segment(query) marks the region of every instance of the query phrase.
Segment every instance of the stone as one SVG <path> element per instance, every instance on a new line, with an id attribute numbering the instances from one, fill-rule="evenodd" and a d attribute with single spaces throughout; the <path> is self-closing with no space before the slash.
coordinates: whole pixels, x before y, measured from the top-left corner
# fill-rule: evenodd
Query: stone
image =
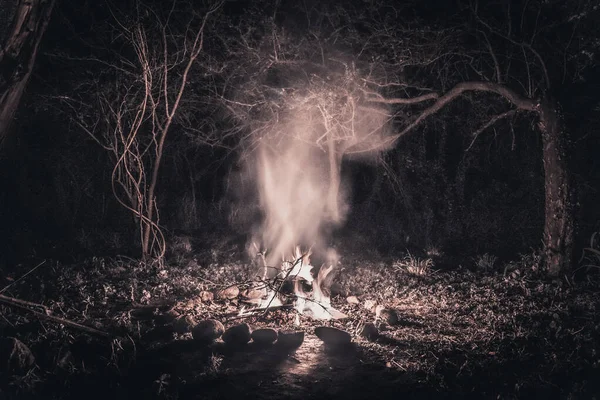
<path id="1" fill-rule="evenodd" d="M 315 328 L 315 335 L 320 339 L 327 345 L 332 346 L 340 346 L 349 344 L 351 341 L 351 336 L 348 332 L 335 328 L 322 326 Z"/>
<path id="2" fill-rule="evenodd" d="M 290 352 L 295 350 L 299 348 L 302 344 L 304 340 L 304 331 L 293 331 L 291 332 L 279 331 L 278 335 L 278 339 L 276 344 L 279 348 Z"/>
<path id="3" fill-rule="evenodd" d="M 13 337 L 0 339 L 0 373 L 8 375 L 21 375 L 26 373 L 35 365 L 35 358 L 29 347 L 19 340 Z"/>
<path id="4" fill-rule="evenodd" d="M 202 291 L 200 294 L 200 300 L 203 302 L 209 302 L 214 300 L 214 295 L 212 292 L 208 291 Z"/>
<path id="5" fill-rule="evenodd" d="M 374 323 L 370 322 L 364 325 L 360 333 L 362 337 L 369 341 L 373 341 L 376 340 L 379 336 L 379 332 L 377 328 Z"/>
<path id="6" fill-rule="evenodd" d="M 257 300 L 262 298 L 267 295 L 267 290 L 264 288 L 249 288 L 248 290 L 244 291 L 243 296 L 244 297 L 249 300 Z"/>
<path id="7" fill-rule="evenodd" d="M 209 319 L 202 321 L 192 328 L 192 337 L 198 342 L 210 344 L 215 340 L 223 335 L 225 331 L 223 324 L 219 321 L 212 319 Z"/>
<path id="8" fill-rule="evenodd" d="M 251 339 L 251 329 L 249 325 L 245 323 L 236 325 L 229 328 L 224 332 L 222 338 L 224 342 L 228 345 L 236 346 L 243 345 L 247 344 Z"/>
<path id="9" fill-rule="evenodd" d="M 233 285 L 224 289 L 218 290 L 215 292 L 215 296 L 217 299 L 226 300 L 231 300 L 236 298 L 239 296 L 240 292 L 239 288 L 235 285 Z"/>
<path id="10" fill-rule="evenodd" d="M 258 329 L 253 331 L 251 335 L 253 341 L 260 345 L 272 345 L 278 338 L 278 333 L 274 329 L 268 328 L 264 328 L 262 329 Z"/>
<path id="11" fill-rule="evenodd" d="M 196 325 L 194 318 L 190 316 L 180 316 L 172 322 L 172 327 L 174 332 L 177 333 L 182 334 L 186 333 L 191 332 L 192 328 Z"/>
<path id="12" fill-rule="evenodd" d="M 374 300 L 366 300 L 364 303 L 363 307 L 367 310 L 372 311 L 374 311 L 377 304 L 376 303 Z"/>
<path id="13" fill-rule="evenodd" d="M 359 304 L 359 301 L 357 297 L 355 296 L 348 296 L 346 300 L 348 304 Z"/>
<path id="14" fill-rule="evenodd" d="M 384 322 L 391 326 L 398 324 L 399 320 L 398 314 L 396 310 L 389 308 L 382 308 L 378 310 L 377 317 L 381 319 Z"/>

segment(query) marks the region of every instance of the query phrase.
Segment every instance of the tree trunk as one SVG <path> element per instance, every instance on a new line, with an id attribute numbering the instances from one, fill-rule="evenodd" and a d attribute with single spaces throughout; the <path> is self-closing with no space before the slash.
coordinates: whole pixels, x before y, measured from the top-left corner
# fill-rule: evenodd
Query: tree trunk
<path id="1" fill-rule="evenodd" d="M 546 99 L 539 104 L 539 128 L 542 134 L 544 172 L 545 176 L 545 208 L 544 245 L 544 259 L 549 275 L 554 277 L 569 271 L 572 266 L 572 260 L 574 229 L 574 220 L 572 190 L 567 161 L 568 145 L 563 123 L 558 106 L 554 101 Z"/>
<path id="2" fill-rule="evenodd" d="M 0 147 L 7 136 L 9 128 L 31 74 L 41 39 L 46 29 L 55 1 L 51 0 L 20 0 L 15 12 L 11 27 L 0 50 Z"/>

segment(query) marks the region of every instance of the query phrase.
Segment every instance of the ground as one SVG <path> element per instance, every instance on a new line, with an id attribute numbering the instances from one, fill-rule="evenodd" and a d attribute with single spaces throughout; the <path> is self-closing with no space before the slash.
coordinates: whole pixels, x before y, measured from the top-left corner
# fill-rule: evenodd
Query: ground
<path id="1" fill-rule="evenodd" d="M 291 398 L 372 398 L 590 398 L 600 398 L 600 280 L 597 275 L 583 274 L 577 279 L 545 280 L 537 267 L 536 254 L 525 255 L 510 263 L 486 257 L 451 262 L 441 254 L 431 255 L 432 263 L 415 270 L 416 258 L 404 254 L 382 255 L 370 250 L 368 243 L 355 240 L 337 243 L 341 261 L 331 282 L 332 304 L 350 317 L 341 321 L 316 321 L 306 316 L 297 317 L 292 309 L 280 309 L 241 318 L 237 315 L 242 305 L 240 299 L 208 299 L 207 293 L 234 285 L 243 290 L 257 271 L 239 241 L 181 237 L 166 265 L 148 265 L 126 258 L 93 258 L 71 265 L 49 260 L 23 279 L 17 280 L 36 263 L 2 273 L 3 295 L 45 305 L 46 313 L 109 333 L 108 339 L 48 320 L 13 306 L 0 305 L 0 338 L 16 338 L 30 349 L 36 361 L 20 371 L 5 365 L 9 355 L 1 352 L 0 399 L 77 399 L 85 397 L 183 399 L 251 398 L 258 399 Z M 247 322 L 253 328 L 272 327 L 279 330 L 305 331 L 303 345 L 291 354 L 271 348 L 230 349 L 219 341 L 209 347 L 197 343 L 186 330 L 174 329 L 175 324 L 191 324 L 207 318 L 219 319 L 226 326 Z M 341 349 L 327 348 L 314 334 L 315 326 L 334 326 L 353 334 L 352 344 Z M 381 338 L 372 342 L 361 337 L 360 330 L 365 322 L 374 322 L 380 327 Z M 372 311 L 375 304 L 397 311 L 398 321 L 384 321 Z M 348 303 L 348 296 L 356 296 L 358 304 Z"/>

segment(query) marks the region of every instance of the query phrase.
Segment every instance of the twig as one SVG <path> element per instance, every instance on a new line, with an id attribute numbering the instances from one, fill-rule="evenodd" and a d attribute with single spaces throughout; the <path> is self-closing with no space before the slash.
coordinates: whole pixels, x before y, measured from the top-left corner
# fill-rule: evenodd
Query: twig
<path id="1" fill-rule="evenodd" d="M 73 321 L 49 315 L 50 310 L 46 306 L 2 295 L 0 295 L 0 302 L 7 304 L 10 306 L 16 307 L 32 313 L 37 317 L 55 322 L 92 334 L 104 337 L 110 337 L 110 335 L 97 329 L 82 325 Z M 33 310 L 29 307 L 38 307 L 44 309 L 45 313 Z"/>
<path id="2" fill-rule="evenodd" d="M 7 289 L 14 285 L 22 280 L 41 266 L 46 263 L 46 259 L 39 264 L 23 275 L 19 278 L 13 282 L 9 284 L 2 289 L 0 290 L 0 294 L 4 293 Z"/>
<path id="3" fill-rule="evenodd" d="M 49 313 L 50 311 L 47 307 L 41 304 L 31 302 L 7 296 L 0 294 L 0 302 L 3 303 L 13 306 L 23 308 L 34 307 L 43 309 L 46 313 Z"/>
<path id="4" fill-rule="evenodd" d="M 279 286 L 275 291 L 275 295 L 271 297 L 271 298 L 264 311 L 263 315 L 266 315 L 268 312 L 271 304 L 275 297 L 280 293 L 283 286 L 286 280 L 289 276 L 296 265 L 302 261 L 305 255 L 305 254 L 300 257 L 297 258 L 287 272 L 285 276 L 281 282 Z"/>

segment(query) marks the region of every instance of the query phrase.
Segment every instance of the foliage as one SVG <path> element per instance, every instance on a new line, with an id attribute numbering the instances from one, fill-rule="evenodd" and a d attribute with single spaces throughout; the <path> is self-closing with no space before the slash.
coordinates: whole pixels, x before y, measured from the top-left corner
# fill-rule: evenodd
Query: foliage
<path id="1" fill-rule="evenodd" d="M 393 266 L 394 268 L 402 270 L 411 275 L 416 275 L 421 276 L 430 274 L 434 265 L 433 259 L 429 258 L 422 258 L 416 257 L 409 253 L 403 259 L 395 262 Z"/>
<path id="2" fill-rule="evenodd" d="M 29 316 L 1 306 L 4 318 L 0 323 L 0 333 L 5 336 L 18 335 L 36 354 L 37 368 L 24 377 L 0 377 L 0 389 L 9 396 L 19 390 L 18 398 L 37 395 L 76 398 L 91 392 L 115 396 L 135 392 L 146 398 L 164 399 L 196 394 L 201 386 L 205 399 L 217 398 L 242 393 L 267 400 L 285 393 L 289 399 L 323 395 L 326 386 L 346 395 L 367 397 L 371 386 L 353 385 L 358 376 L 376 384 L 380 398 L 397 398 L 399 390 L 413 393 L 413 398 L 431 398 L 432 393 L 484 397 L 533 397 L 537 395 L 588 398 L 597 392 L 598 313 L 597 280 L 592 276 L 575 284 L 539 279 L 543 276 L 527 267 L 536 256 L 523 256 L 519 274 L 476 274 L 460 268 L 419 276 L 408 274 L 385 259 L 354 256 L 352 247 L 338 251 L 353 256 L 343 258 L 332 288 L 334 306 L 350 316 L 348 320 L 331 322 L 334 326 L 352 333 L 355 327 L 374 320 L 376 314 L 365 305 L 369 302 L 396 310 L 399 319 L 395 325 L 378 324 L 380 337 L 375 343 L 353 335 L 354 351 L 331 364 L 334 354 L 326 353 L 314 340 L 314 327 L 321 324 L 303 316 L 298 327 L 290 310 L 273 310 L 267 314 L 243 319 L 252 326 L 305 331 L 306 341 L 294 356 L 301 368 L 312 367 L 308 376 L 289 366 L 272 375 L 281 358 L 272 359 L 269 351 L 226 352 L 218 344 L 206 351 L 198 347 L 189 333 L 164 333 L 166 324 L 159 319 L 175 311 L 179 317 L 199 321 L 208 317 L 226 321 L 228 326 L 241 321 L 232 318 L 241 308 L 240 299 L 202 301 L 202 293 L 236 284 L 243 288 L 251 276 L 252 266 L 236 257 L 243 252 L 215 241 L 194 241 L 194 260 L 183 258 L 165 268 L 122 258 L 114 259 L 92 258 L 75 265 L 53 263 L 11 286 L 9 294 L 46 305 L 52 313 L 116 334 L 115 340 L 102 341 L 53 323 L 42 323 Z M 345 302 L 348 295 L 356 296 L 359 305 Z M 331 375 L 331 365 L 345 366 Z M 513 365 L 522 366 L 516 374 Z M 257 378 L 262 385 L 255 390 Z"/>
<path id="3" fill-rule="evenodd" d="M 583 253 L 580 262 L 581 266 L 577 269 L 585 268 L 588 272 L 593 269 L 600 269 L 600 243 L 599 232 L 594 232 L 590 239 L 589 246 L 583 249 Z"/>
<path id="4" fill-rule="evenodd" d="M 486 272 L 493 271 L 498 259 L 495 255 L 486 253 L 476 258 L 475 258 L 474 262 L 477 270 Z"/>

